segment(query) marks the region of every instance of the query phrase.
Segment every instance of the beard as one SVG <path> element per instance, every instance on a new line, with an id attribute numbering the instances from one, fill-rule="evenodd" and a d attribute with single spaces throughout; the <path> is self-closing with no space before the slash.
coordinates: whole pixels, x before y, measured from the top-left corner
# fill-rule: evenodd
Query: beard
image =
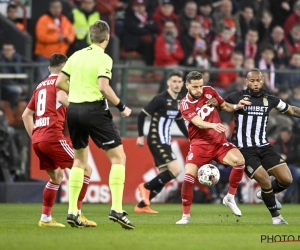
<path id="1" fill-rule="evenodd" d="M 262 88 L 258 91 L 254 91 L 250 88 L 249 87 L 249 91 L 251 95 L 257 96 L 261 95 L 262 91 L 263 93 L 263 88 Z"/>
<path id="2" fill-rule="evenodd" d="M 189 95 L 194 99 L 197 100 L 202 96 L 200 95 L 199 97 L 194 95 L 189 91 L 188 90 Z"/>

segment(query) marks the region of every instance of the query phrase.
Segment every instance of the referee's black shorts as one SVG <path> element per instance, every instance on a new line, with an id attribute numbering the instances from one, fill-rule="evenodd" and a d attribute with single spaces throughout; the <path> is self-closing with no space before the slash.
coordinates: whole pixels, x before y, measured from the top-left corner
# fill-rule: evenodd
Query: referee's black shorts
<path id="1" fill-rule="evenodd" d="M 89 138 L 90 137 L 98 147 L 106 150 L 114 148 L 122 144 L 120 136 L 113 121 L 112 116 L 109 110 L 106 110 L 106 101 L 96 101 L 98 102 L 74 103 L 70 103 L 67 110 L 67 119 L 70 136 L 74 149 L 79 149 L 87 147 Z"/>
<path id="2" fill-rule="evenodd" d="M 285 162 L 282 158 L 274 149 L 272 145 L 267 145 L 265 146 L 259 147 L 255 147 L 241 148 L 240 150 L 245 160 L 245 173 L 246 173 L 248 177 L 252 179 L 255 173 L 260 166 L 261 166 L 268 172 L 272 169 L 277 166 L 285 163 Z"/>
<path id="3" fill-rule="evenodd" d="M 148 143 L 148 146 L 154 159 L 156 167 L 159 168 L 167 166 L 167 164 L 174 160 L 176 160 L 176 157 L 174 153 L 172 152 L 171 145 L 165 144 L 152 144 Z M 148 141 L 149 142 L 150 142 L 149 138 Z"/>

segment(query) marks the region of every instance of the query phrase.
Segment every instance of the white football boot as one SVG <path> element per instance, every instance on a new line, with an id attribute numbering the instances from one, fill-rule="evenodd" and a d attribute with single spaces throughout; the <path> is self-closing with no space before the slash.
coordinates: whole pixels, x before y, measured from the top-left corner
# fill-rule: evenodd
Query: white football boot
<path id="1" fill-rule="evenodd" d="M 190 215 L 183 215 L 181 219 L 175 223 L 179 225 L 185 224 L 188 224 L 190 221 Z"/>
<path id="2" fill-rule="evenodd" d="M 229 200 L 227 195 L 226 195 L 223 200 L 223 204 L 231 209 L 232 213 L 236 215 L 237 216 L 242 216 L 242 214 L 240 210 L 237 206 L 235 201 L 233 197 L 233 199 Z"/>

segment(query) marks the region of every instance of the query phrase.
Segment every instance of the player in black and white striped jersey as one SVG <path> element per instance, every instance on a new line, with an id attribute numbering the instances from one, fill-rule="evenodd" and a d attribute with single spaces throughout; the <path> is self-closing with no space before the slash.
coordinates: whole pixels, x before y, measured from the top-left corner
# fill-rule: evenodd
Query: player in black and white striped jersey
<path id="1" fill-rule="evenodd" d="M 238 92 L 234 92 L 226 97 L 225 100 L 230 103 L 236 103 L 242 100 L 250 101 L 252 104 L 234 112 L 234 117 L 235 125 L 232 136 L 232 143 L 239 148 L 245 159 L 245 171 L 249 178 L 254 179 L 258 182 L 261 187 L 261 191 L 257 195 L 258 198 L 262 199 L 270 212 L 272 216 L 273 224 L 288 224 L 277 211 L 282 207 L 275 198 L 275 193 L 283 192 L 292 182 L 292 175 L 286 163 L 270 144 L 266 135 L 266 129 L 270 111 L 274 108 L 280 112 L 288 115 L 300 118 L 300 108 L 287 104 L 277 97 L 270 94 L 263 89 L 264 83 L 264 78 L 259 69 L 253 68 L 248 72 L 246 80 L 247 89 Z M 269 175 L 276 177 L 271 183 Z"/>

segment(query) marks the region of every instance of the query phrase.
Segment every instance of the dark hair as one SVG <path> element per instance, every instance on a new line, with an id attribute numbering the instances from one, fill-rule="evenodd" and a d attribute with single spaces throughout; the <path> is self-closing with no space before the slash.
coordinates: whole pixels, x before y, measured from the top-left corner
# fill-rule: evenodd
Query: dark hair
<path id="1" fill-rule="evenodd" d="M 90 29 L 90 38 L 93 43 L 100 43 L 104 42 L 104 41 L 106 37 L 108 33 L 109 35 L 110 30 L 109 26 L 106 22 L 102 20 L 98 20 L 98 21 L 91 25 L 89 31 Z"/>
<path id="2" fill-rule="evenodd" d="M 186 81 L 187 83 L 191 83 L 191 80 L 199 80 L 203 79 L 203 76 L 200 72 L 196 71 L 191 71 L 186 77 Z"/>
<path id="3" fill-rule="evenodd" d="M 168 78 L 170 78 L 174 76 L 178 76 L 177 77 L 183 78 L 183 74 L 184 75 L 182 71 L 180 70 L 173 70 L 168 74 Z"/>
<path id="4" fill-rule="evenodd" d="M 284 126 L 284 128 L 283 126 L 280 130 L 280 132 L 285 132 L 292 133 L 292 129 L 289 127 Z"/>
<path id="5" fill-rule="evenodd" d="M 61 0 L 50 0 L 48 7 L 49 5 L 49 7 L 54 3 L 58 2 L 61 3 Z"/>
<path id="6" fill-rule="evenodd" d="M 261 52 L 262 53 L 267 50 L 269 50 L 273 52 L 275 54 L 273 46 L 270 44 L 266 44 L 263 48 Z"/>
<path id="7" fill-rule="evenodd" d="M 249 73 L 256 72 L 262 75 L 261 71 L 257 68 L 253 68 L 249 70 L 246 76 L 247 79 L 249 74 Z"/>
<path id="8" fill-rule="evenodd" d="M 13 42 L 9 40 L 6 41 L 5 40 L 2 44 L 2 48 L 4 45 L 12 45 L 15 49 L 15 46 Z"/>
<path id="9" fill-rule="evenodd" d="M 68 59 L 65 55 L 58 53 L 56 53 L 52 55 L 49 60 L 50 64 L 50 67 L 57 67 L 66 62 Z"/>
<path id="10" fill-rule="evenodd" d="M 14 4 L 9 4 L 7 7 L 7 12 L 11 9 L 17 9 L 17 6 Z"/>

